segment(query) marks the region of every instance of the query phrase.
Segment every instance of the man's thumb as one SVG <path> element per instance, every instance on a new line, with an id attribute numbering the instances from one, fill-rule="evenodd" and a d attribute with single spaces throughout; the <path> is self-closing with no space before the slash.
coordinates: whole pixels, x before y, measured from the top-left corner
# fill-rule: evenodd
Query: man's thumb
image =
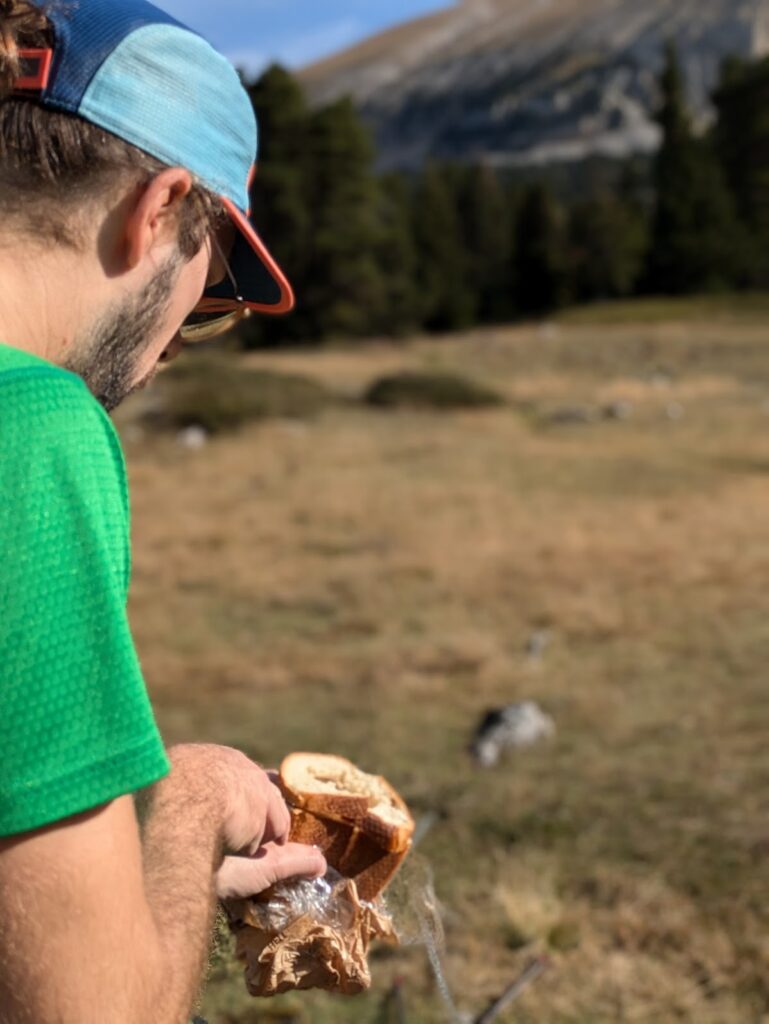
<path id="1" fill-rule="evenodd" d="M 317 878 L 326 873 L 326 861 L 319 849 L 301 844 L 291 843 L 281 846 L 270 843 L 262 847 L 254 857 L 226 857 L 216 877 L 216 891 L 219 899 L 231 899 L 246 898 L 259 894 L 273 885 L 291 878 Z"/>

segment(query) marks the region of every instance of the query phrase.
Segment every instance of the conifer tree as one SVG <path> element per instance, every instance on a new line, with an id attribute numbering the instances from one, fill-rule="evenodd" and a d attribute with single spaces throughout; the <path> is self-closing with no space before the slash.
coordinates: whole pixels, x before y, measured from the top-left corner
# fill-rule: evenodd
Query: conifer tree
<path id="1" fill-rule="evenodd" d="M 664 293 L 681 294 L 724 287 L 733 282 L 738 241 L 738 231 L 735 210 L 709 140 L 695 138 L 686 104 L 684 82 L 675 49 L 669 46 L 661 84 L 663 100 L 658 119 L 663 132 L 663 142 L 655 163 L 656 207 L 653 225 L 649 267 L 649 283 L 652 289 Z"/>
<path id="2" fill-rule="evenodd" d="M 350 100 L 343 99 L 313 113 L 310 120 L 309 141 L 314 175 L 310 184 L 310 256 L 305 294 L 312 333 L 318 337 L 365 335 L 381 322 L 386 299 L 382 270 L 376 255 L 381 239 L 379 186 L 373 172 L 373 148 L 370 138 Z"/>
<path id="3" fill-rule="evenodd" d="M 288 318 L 255 317 L 244 324 L 241 334 L 247 344 L 281 343 L 294 340 L 304 333 L 307 324 L 302 302 L 308 280 L 310 251 L 312 246 L 309 185 L 313 171 L 308 143 L 310 115 L 301 87 L 290 73 L 278 65 L 272 65 L 248 89 L 260 126 L 258 173 L 252 187 L 252 205 L 260 233 L 291 281 L 299 300 L 299 311 Z"/>
<path id="4" fill-rule="evenodd" d="M 436 332 L 456 330 L 466 327 L 472 322 L 474 305 L 466 254 L 464 248 L 452 173 L 430 165 L 423 171 L 415 190 L 413 205 L 413 226 L 418 262 L 417 280 L 420 292 L 421 322 L 427 330 Z"/>
<path id="5" fill-rule="evenodd" d="M 474 296 L 477 319 L 483 323 L 493 323 L 512 317 L 515 306 L 512 278 L 509 271 L 512 251 L 512 228 L 511 209 L 496 173 L 489 167 L 477 165 L 465 169 L 461 174 L 458 185 L 459 212 L 468 269 L 468 282 Z"/>
<path id="6" fill-rule="evenodd" d="M 648 244 L 648 230 L 645 215 L 641 210 L 607 193 L 596 198 L 575 204 L 570 211 L 569 222 L 570 253 L 574 298 L 580 302 L 624 297 L 632 294 L 640 282 L 643 273 Z"/>
<path id="7" fill-rule="evenodd" d="M 733 57 L 724 64 L 719 85 L 713 96 L 718 116 L 714 134 L 716 152 L 730 189 L 743 228 L 743 281 L 754 286 L 769 287 L 769 116 L 769 58 L 749 63 Z"/>
<path id="8" fill-rule="evenodd" d="M 377 258 L 381 272 L 384 301 L 380 323 L 371 322 L 375 332 L 399 337 L 418 327 L 420 315 L 417 275 L 418 260 L 411 219 L 411 189 L 409 181 L 400 174 L 392 173 L 384 176 L 380 182 L 380 234 L 377 249 Z"/>
<path id="9" fill-rule="evenodd" d="M 569 297 L 567 232 L 565 213 L 546 187 L 540 184 L 531 186 L 525 190 L 517 216 L 515 228 L 514 275 L 517 307 L 523 314 L 542 315 L 562 307 Z"/>

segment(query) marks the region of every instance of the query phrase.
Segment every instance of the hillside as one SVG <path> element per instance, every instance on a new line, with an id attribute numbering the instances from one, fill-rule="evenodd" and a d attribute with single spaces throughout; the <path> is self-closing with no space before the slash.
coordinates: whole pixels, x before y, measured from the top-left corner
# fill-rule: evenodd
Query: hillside
<path id="1" fill-rule="evenodd" d="M 769 0 L 571 0 L 465 0 L 455 6 L 380 34 L 345 52 L 305 69 L 300 76 L 313 101 L 320 104 L 346 94 L 352 95 L 376 135 L 382 167 L 416 167 L 429 158 L 483 159 L 504 166 L 579 160 L 592 155 L 617 157 L 654 151 L 659 137 L 652 115 L 656 101 L 656 81 L 666 40 L 676 40 L 689 79 L 692 107 L 703 123 L 709 115 L 709 97 L 723 59 L 728 55 L 757 56 L 769 52 Z"/>

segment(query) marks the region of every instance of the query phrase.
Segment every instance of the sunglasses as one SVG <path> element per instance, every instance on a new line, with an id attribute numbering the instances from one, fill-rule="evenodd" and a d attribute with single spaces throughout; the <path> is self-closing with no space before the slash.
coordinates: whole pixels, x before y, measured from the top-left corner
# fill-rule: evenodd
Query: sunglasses
<path id="1" fill-rule="evenodd" d="M 224 267 L 233 289 L 234 299 L 214 297 L 208 294 L 212 289 L 207 289 L 206 293 L 190 315 L 185 320 L 180 331 L 183 341 L 192 343 L 209 340 L 224 334 L 250 315 L 251 311 L 242 296 L 232 269 L 216 235 L 212 234 L 212 243 Z"/>

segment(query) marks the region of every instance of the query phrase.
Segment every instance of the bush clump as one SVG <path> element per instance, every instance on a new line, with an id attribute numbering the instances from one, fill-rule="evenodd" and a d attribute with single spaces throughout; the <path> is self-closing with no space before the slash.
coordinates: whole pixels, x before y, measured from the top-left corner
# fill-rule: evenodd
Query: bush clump
<path id="1" fill-rule="evenodd" d="M 469 379 L 455 374 L 432 372 L 403 372 L 381 378 L 373 383 L 367 392 L 364 399 L 367 404 L 383 408 L 402 408 L 448 410 L 489 408 L 503 404 L 504 400 L 500 394 Z"/>
<path id="2" fill-rule="evenodd" d="M 318 382 L 308 377 L 247 368 L 234 358 L 213 360 L 197 357 L 170 371 L 160 379 L 157 407 L 148 415 L 152 424 L 162 429 L 183 429 L 197 425 L 212 434 L 235 430 L 251 422 L 272 418 L 287 419 L 309 419 L 319 414 L 331 401 L 328 391 Z"/>

